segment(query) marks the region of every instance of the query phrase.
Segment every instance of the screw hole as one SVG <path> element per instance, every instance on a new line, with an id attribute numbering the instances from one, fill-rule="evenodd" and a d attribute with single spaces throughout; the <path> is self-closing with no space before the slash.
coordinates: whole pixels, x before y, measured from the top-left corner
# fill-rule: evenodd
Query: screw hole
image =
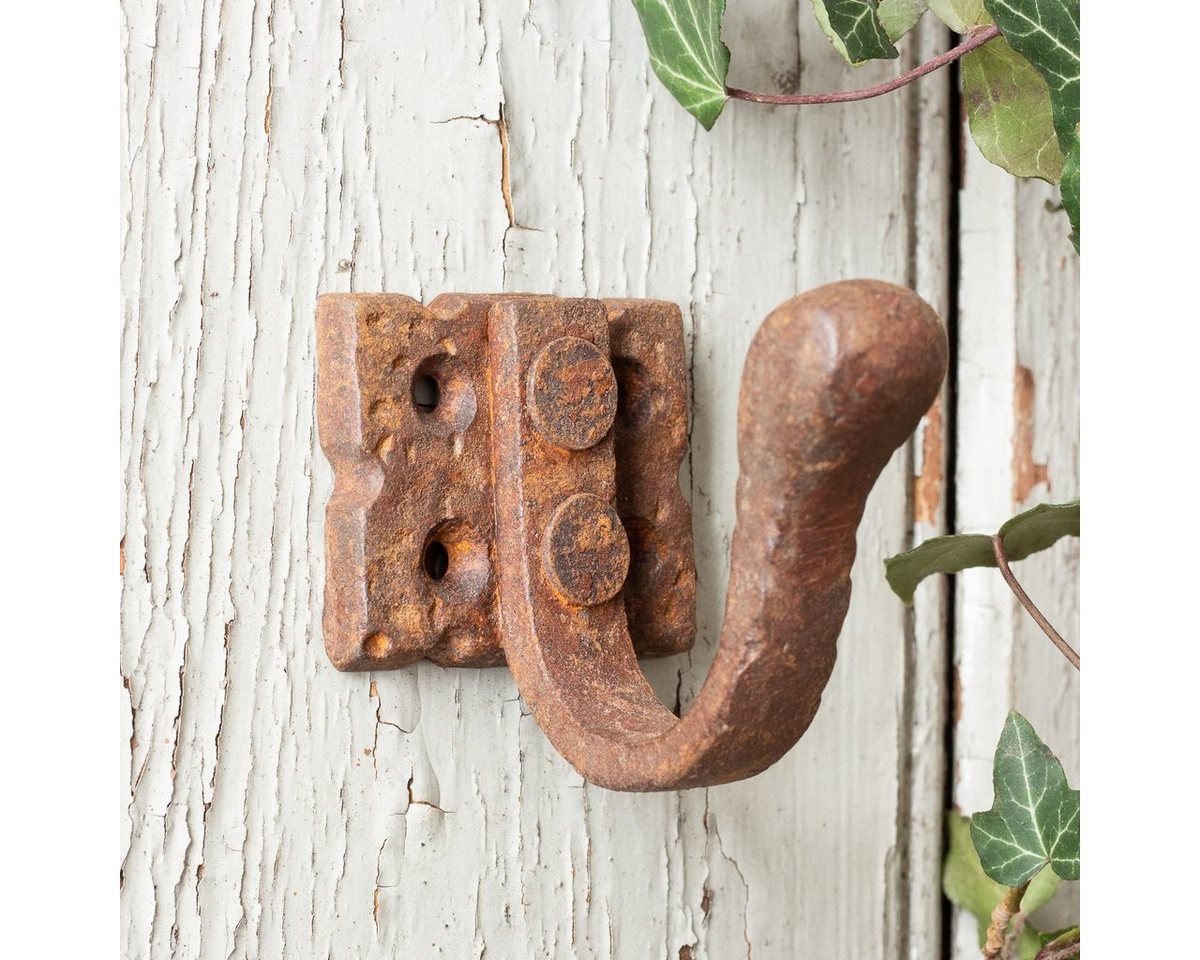
<path id="1" fill-rule="evenodd" d="M 476 400 L 473 383 L 460 358 L 444 353 L 426 356 L 417 367 L 408 374 L 413 416 L 425 434 L 440 437 L 448 437 L 466 431 L 473 421 L 476 413 Z M 395 363 L 406 367 L 409 359 L 402 355 Z"/>
<path id="2" fill-rule="evenodd" d="M 415 406 L 420 410 L 427 413 L 433 411 L 438 405 L 440 398 L 440 387 L 436 378 L 429 374 L 419 374 L 414 379 L 412 385 L 412 396 Z"/>
<path id="3" fill-rule="evenodd" d="M 430 530 L 416 559 L 419 568 L 424 575 L 424 585 L 436 596 L 450 604 L 468 603 L 478 597 L 490 579 L 490 564 L 487 546 L 469 522 L 457 517 L 442 520 Z"/>
<path id="4" fill-rule="evenodd" d="M 432 580 L 440 580 L 446 575 L 449 565 L 449 554 L 444 544 L 434 539 L 426 546 L 423 558 L 423 567 L 426 574 Z"/>

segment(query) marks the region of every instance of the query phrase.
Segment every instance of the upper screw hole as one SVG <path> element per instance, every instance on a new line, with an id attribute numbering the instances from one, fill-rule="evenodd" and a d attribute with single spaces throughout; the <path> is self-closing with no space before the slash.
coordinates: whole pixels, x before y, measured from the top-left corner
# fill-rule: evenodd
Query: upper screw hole
<path id="1" fill-rule="evenodd" d="M 440 580 L 446 575 L 449 565 L 449 554 L 444 544 L 434 539 L 427 545 L 423 557 L 423 567 L 426 574 L 432 580 Z"/>
<path id="2" fill-rule="evenodd" d="M 461 358 L 445 353 L 426 356 L 419 365 L 408 374 L 413 416 L 425 436 L 448 437 L 465 432 L 474 420 L 477 405 L 473 382 Z M 401 355 L 396 364 L 407 366 L 407 358 Z"/>
<path id="3" fill-rule="evenodd" d="M 420 411 L 430 412 L 437 408 L 440 398 L 440 387 L 436 378 L 429 374 L 420 374 L 414 378 L 412 385 L 412 397 L 415 405 Z"/>

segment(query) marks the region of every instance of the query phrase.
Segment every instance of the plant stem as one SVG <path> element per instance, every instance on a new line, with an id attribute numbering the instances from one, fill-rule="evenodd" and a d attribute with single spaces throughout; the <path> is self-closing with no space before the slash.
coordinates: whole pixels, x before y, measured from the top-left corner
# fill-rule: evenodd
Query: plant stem
<path id="1" fill-rule="evenodd" d="M 1067 960 L 1080 955 L 1080 940 L 1077 931 L 1071 940 L 1059 939 L 1045 945 L 1035 956 L 1035 960 Z"/>
<path id="2" fill-rule="evenodd" d="M 1035 605 L 1016 578 L 1011 569 L 1004 550 L 1002 535 L 996 534 L 992 539 L 995 557 L 1002 576 L 1014 594 L 1028 613 L 1071 664 L 1078 670 L 1080 669 L 1080 656 L 1064 639 Z"/>
<path id="3" fill-rule="evenodd" d="M 1013 917 L 1004 941 L 1004 946 L 1001 956 L 1007 960 L 1016 957 L 1017 946 L 1026 921 L 1027 914 L 1023 910 L 1019 910 Z"/>
<path id="4" fill-rule="evenodd" d="M 948 51 L 890 80 L 868 87 L 855 90 L 813 94 L 769 94 L 752 92 L 728 86 L 725 91 L 731 98 L 761 103 L 784 105 L 812 105 L 859 101 L 881 96 L 904 86 L 956 60 L 965 54 L 1000 35 L 999 29 L 994 25 L 974 30 L 962 43 Z"/>
<path id="5" fill-rule="evenodd" d="M 984 960 L 998 960 L 1004 956 L 1007 930 L 1012 917 L 1018 913 L 1021 901 L 1028 887 L 1028 883 L 1017 887 L 1009 887 L 1004 896 L 993 911 L 988 928 L 983 953 Z"/>

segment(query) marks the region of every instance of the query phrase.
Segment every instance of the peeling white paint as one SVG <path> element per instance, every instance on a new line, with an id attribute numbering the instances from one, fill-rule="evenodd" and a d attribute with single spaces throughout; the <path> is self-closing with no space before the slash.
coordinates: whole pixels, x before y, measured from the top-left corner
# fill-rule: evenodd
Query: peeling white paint
<path id="1" fill-rule="evenodd" d="M 632 6 L 495 0 L 482 4 L 124 0 L 122 425 L 125 553 L 122 672 L 128 691 L 122 915 L 125 957 L 262 957 L 863 958 L 938 955 L 941 932 L 938 888 L 946 643 L 940 594 L 922 595 L 914 622 L 887 590 L 878 561 L 910 542 L 910 455 L 898 455 L 868 505 L 840 662 L 814 727 L 786 760 L 752 782 L 679 794 L 619 795 L 585 785 L 543 740 L 504 670 L 446 671 L 430 665 L 379 675 L 339 675 L 325 660 L 320 637 L 323 502 L 332 484 L 313 427 L 314 299 L 321 290 L 389 290 L 429 299 L 441 292 L 511 290 L 669 298 L 683 305 L 692 360 L 692 449 L 687 476 L 695 517 L 701 600 L 696 651 L 646 668 L 665 700 L 695 696 L 719 631 L 733 509 L 736 394 L 741 362 L 758 321 L 781 300 L 826 281 L 863 275 L 913 284 L 944 308 L 947 184 L 945 78 L 876 102 L 803 112 L 732 103 L 711 136 L 703 134 L 652 77 Z M 809 90 L 886 77 L 892 64 L 847 71 L 815 27 L 807 0 L 731 4 L 726 30 L 739 86 L 800 82 Z M 927 54 L 943 47 L 942 31 L 929 27 L 919 41 Z"/>
<path id="2" fill-rule="evenodd" d="M 1058 191 L 1039 181 L 1016 181 L 983 159 L 973 147 L 968 151 L 962 198 L 962 268 L 960 291 L 957 526 L 966 532 L 994 532 L 1005 519 L 1040 502 L 1064 502 L 1079 496 L 1079 347 L 1078 259 L 1068 240 L 1067 217 L 1054 209 Z M 1064 763 L 1069 781 L 1079 784 L 1079 676 L 1020 607 L 995 570 L 971 570 L 958 577 L 955 664 L 961 708 L 954 727 L 953 802 L 964 814 L 991 807 L 993 754 L 1008 710 L 1021 711 Z M 1069 538 L 1013 567 L 1035 602 L 1079 650 L 1079 540 Z M 1018 365 L 1030 369 L 1034 387 L 1033 460 L 1046 464 L 1051 486 L 1037 484 L 1022 502 L 1014 502 L 1014 408 Z M 1040 929 L 1057 929 L 1078 921 L 1078 894 L 1073 883 L 1038 919 Z M 955 921 L 953 957 L 962 960 L 978 956 L 975 920 L 960 916 Z"/>

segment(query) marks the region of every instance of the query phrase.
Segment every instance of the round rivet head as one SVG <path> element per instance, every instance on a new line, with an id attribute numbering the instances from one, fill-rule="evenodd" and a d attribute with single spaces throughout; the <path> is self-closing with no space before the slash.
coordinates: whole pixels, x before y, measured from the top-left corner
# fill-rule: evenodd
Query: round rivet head
<path id="1" fill-rule="evenodd" d="M 542 556 L 544 576 L 560 599 L 577 606 L 596 606 L 616 596 L 625 581 L 629 569 L 630 555 L 628 540 L 620 519 L 613 506 L 595 495 L 581 493 L 569 497 L 556 508 L 548 523 L 543 540 Z"/>
<path id="2" fill-rule="evenodd" d="M 529 372 L 527 400 L 533 421 L 539 432 L 554 445 L 569 450 L 585 450 L 595 445 L 607 434 L 613 423 L 617 407 L 617 384 L 613 369 L 607 357 L 595 344 L 577 337 L 567 336 L 550 341 L 535 357 Z"/>

